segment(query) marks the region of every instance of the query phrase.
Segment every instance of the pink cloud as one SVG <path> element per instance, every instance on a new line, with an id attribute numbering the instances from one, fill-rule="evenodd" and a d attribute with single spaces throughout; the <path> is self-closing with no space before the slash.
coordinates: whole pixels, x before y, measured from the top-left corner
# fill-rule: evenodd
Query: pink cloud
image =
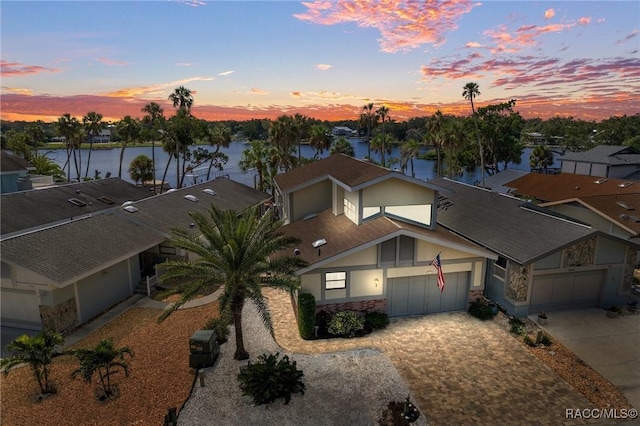
<path id="1" fill-rule="evenodd" d="M 442 45 L 445 41 L 445 34 L 458 28 L 457 21 L 465 14 L 478 4 L 468 0 L 445 0 L 437 2 L 400 1 L 386 0 L 376 1 L 362 0 L 339 0 L 335 2 L 324 1 L 302 2 L 308 12 L 294 15 L 299 20 L 322 25 L 333 25 L 347 23 L 354 23 L 360 27 L 377 29 L 381 35 L 379 42 L 382 51 L 388 53 L 409 51 L 424 45 Z"/>
<path id="2" fill-rule="evenodd" d="M 192 63 L 180 62 L 176 63 L 177 66 L 185 67 L 189 67 L 192 66 Z"/>
<path id="3" fill-rule="evenodd" d="M 554 17 L 555 15 L 555 10 L 552 8 L 546 9 L 544 15 L 545 19 L 550 19 Z"/>
<path id="4" fill-rule="evenodd" d="M 104 65 L 111 66 L 123 66 L 128 65 L 128 62 L 115 60 L 113 59 L 101 57 L 102 58 L 96 58 L 95 60 L 100 63 Z"/>
<path id="5" fill-rule="evenodd" d="M 251 88 L 251 94 L 258 95 L 267 95 L 270 93 L 262 89 L 258 88 Z"/>
<path id="6" fill-rule="evenodd" d="M 324 71 L 328 70 L 334 66 L 327 64 L 316 64 L 315 63 L 314 68 L 318 70 Z"/>
<path id="7" fill-rule="evenodd" d="M 34 65 L 26 65 L 19 62 L 13 62 L 1 60 L 0 63 L 0 76 L 5 77 L 11 77 L 29 75 L 34 74 L 38 74 L 46 72 L 55 72 L 53 73 L 61 72 L 61 69 L 57 68 L 52 68 Z"/>

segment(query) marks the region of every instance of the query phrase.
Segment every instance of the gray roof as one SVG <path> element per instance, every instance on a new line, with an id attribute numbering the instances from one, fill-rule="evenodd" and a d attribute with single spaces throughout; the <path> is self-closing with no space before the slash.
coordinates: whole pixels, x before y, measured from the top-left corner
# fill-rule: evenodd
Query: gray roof
<path id="1" fill-rule="evenodd" d="M 595 230 L 556 216 L 554 212 L 543 213 L 544 210 L 530 208 L 527 203 L 513 197 L 496 193 L 476 187 L 446 179 L 436 179 L 436 184 L 445 186 L 454 192 L 446 197 L 453 203 L 445 209 L 438 210 L 437 217 L 438 224 L 472 241 L 520 264 L 526 264 L 540 259 L 550 254 L 596 234 Z"/>
<path id="2" fill-rule="evenodd" d="M 143 225 L 128 220 L 116 208 L 110 212 L 82 219 L 1 241 L 2 261 L 23 267 L 47 278 L 55 285 L 63 286 L 89 275 L 145 250 L 165 240 L 162 234 Z"/>
<path id="3" fill-rule="evenodd" d="M 269 198 L 266 194 L 231 180 L 223 178 L 159 195 L 131 204 L 139 210 L 133 214 L 125 211 L 120 203 L 110 209 L 60 224 L 42 228 L 10 237 L 3 236 L 1 247 L 2 261 L 26 268 L 49 279 L 53 285 L 64 286 L 146 250 L 168 239 L 171 227 L 188 227 L 191 220 L 188 213 L 192 211 L 205 211 L 214 203 L 221 208 L 242 211 Z M 200 201 L 192 202 L 183 198 L 187 194 L 196 195 Z M 212 196 L 202 191 L 207 188 L 217 192 Z"/>
<path id="4" fill-rule="evenodd" d="M 591 163 L 601 164 L 618 165 L 640 164 L 640 151 L 628 146 L 600 145 L 584 152 L 574 152 L 566 154 L 558 159 L 561 161 L 571 161 Z"/>
<path id="5" fill-rule="evenodd" d="M 149 190 L 134 185 L 118 178 L 109 178 L 69 184 L 39 189 L 2 194 L 0 201 L 0 233 L 3 237 L 57 223 L 118 206 L 129 200 L 139 200 L 153 195 Z M 77 198 L 87 204 L 81 207 L 68 202 L 70 198 Z M 113 205 L 107 202 L 113 200 Z"/>
<path id="6" fill-rule="evenodd" d="M 530 172 L 512 169 L 507 169 L 486 178 L 485 181 L 485 186 L 495 192 L 502 193 L 509 193 L 512 188 L 504 185 L 529 173 Z"/>
<path id="7" fill-rule="evenodd" d="M 13 172 L 31 170 L 36 169 L 33 165 L 23 158 L 9 152 L 2 150 L 0 156 L 0 172 Z"/>

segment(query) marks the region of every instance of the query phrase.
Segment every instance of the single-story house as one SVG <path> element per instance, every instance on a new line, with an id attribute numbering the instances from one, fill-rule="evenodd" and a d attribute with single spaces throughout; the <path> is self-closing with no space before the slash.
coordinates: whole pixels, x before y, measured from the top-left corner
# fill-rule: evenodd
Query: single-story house
<path id="1" fill-rule="evenodd" d="M 27 161 L 21 157 L 4 150 L 2 150 L 0 156 L 0 193 L 4 194 L 14 192 L 21 190 L 21 181 L 27 177 L 29 172 L 35 170 L 35 167 Z"/>
<path id="2" fill-rule="evenodd" d="M 567 173 L 600 177 L 621 178 L 625 178 L 640 170 L 640 151 L 628 146 L 600 145 L 587 151 L 581 152 L 574 152 L 568 153 L 558 158 L 561 162 L 561 173 Z"/>
<path id="3" fill-rule="evenodd" d="M 75 206 L 85 213 L 60 222 L 55 214 L 50 217 L 56 221 L 48 225 L 25 223 L 24 232 L 15 232 L 1 238 L 1 271 L 0 292 L 2 325 L 38 330 L 42 328 L 66 331 L 93 318 L 131 295 L 141 280 L 154 272 L 155 265 L 175 256 L 184 257 L 188 255 L 172 246 L 169 241 L 171 228 L 189 227 L 191 223 L 189 212 L 195 211 L 204 212 L 213 204 L 238 211 L 257 205 L 263 205 L 268 195 L 229 179 L 219 179 L 138 200 L 115 201 L 116 194 L 109 196 L 115 202 L 106 209 L 92 210 L 88 208 L 104 204 L 100 201 L 89 203 L 94 198 L 87 195 L 84 206 Z M 70 202 L 58 196 L 38 206 L 45 211 L 51 204 L 54 211 Z M 79 186 L 82 195 L 91 192 L 85 187 Z M 6 203 L 3 197 L 3 210 Z"/>
<path id="4" fill-rule="evenodd" d="M 506 308 L 509 313 L 524 316 L 534 312 L 599 306 L 604 308 L 630 301 L 631 288 L 639 244 L 600 231 L 583 222 L 515 197 L 498 193 L 446 179 L 436 179 L 432 183 L 450 190 L 447 199 L 450 203 L 447 208 L 438 212 L 438 225 L 497 254 L 497 259 L 490 261 L 486 269 L 486 295 Z M 554 178 L 554 175 L 539 175 L 546 178 Z"/>
<path id="5" fill-rule="evenodd" d="M 317 309 L 329 312 L 346 309 L 361 310 L 373 309 L 386 312 L 393 317 L 467 309 L 469 301 L 483 294 L 487 260 L 498 259 L 494 253 L 436 225 L 440 192 L 449 193 L 447 189 L 339 153 L 277 176 L 275 201 L 286 223 L 282 230 L 287 235 L 297 237 L 301 242 L 293 251 L 308 262 L 308 266 L 295 272 L 301 279 L 301 291 L 315 295 Z M 446 284 L 442 292 L 437 285 L 437 270 L 431 263 L 439 254 Z"/>

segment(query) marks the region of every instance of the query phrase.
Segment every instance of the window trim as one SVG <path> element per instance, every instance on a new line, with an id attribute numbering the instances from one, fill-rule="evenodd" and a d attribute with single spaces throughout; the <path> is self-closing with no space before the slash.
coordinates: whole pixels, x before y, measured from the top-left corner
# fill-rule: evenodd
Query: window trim
<path id="1" fill-rule="evenodd" d="M 324 277 L 324 291 L 333 290 L 341 290 L 346 289 L 347 281 L 347 271 L 336 271 L 334 272 L 325 272 Z M 335 286 L 329 287 L 329 283 L 342 283 L 342 286 Z M 344 278 L 338 278 L 342 274 Z M 329 279 L 330 275 L 333 278 Z"/>

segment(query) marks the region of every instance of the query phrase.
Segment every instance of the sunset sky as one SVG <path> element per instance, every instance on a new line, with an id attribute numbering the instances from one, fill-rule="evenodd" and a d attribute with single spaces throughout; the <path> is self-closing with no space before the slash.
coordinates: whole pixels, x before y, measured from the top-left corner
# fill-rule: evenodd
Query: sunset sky
<path id="1" fill-rule="evenodd" d="M 609 116 L 640 113 L 640 1 L 431 1 L 252 1 L 217 2 L 209 1 L 1 1 L 1 119 L 54 121 L 65 112 L 80 118 L 90 111 L 96 111 L 114 122 L 127 115 L 141 117 L 140 109 L 151 100 L 162 104 L 167 115 L 174 110 L 166 97 L 181 84 L 194 92 L 193 115 L 208 120 L 267 118 L 296 113 L 327 120 L 358 119 L 363 104 L 388 105 L 392 120 L 430 115 L 437 110 L 460 115 L 470 114 L 469 103 L 462 98 L 463 85 L 471 81 L 479 84 L 481 94 L 476 101 L 479 106 L 516 99 L 516 109 L 526 118 L 559 115 L 598 121 Z"/>

